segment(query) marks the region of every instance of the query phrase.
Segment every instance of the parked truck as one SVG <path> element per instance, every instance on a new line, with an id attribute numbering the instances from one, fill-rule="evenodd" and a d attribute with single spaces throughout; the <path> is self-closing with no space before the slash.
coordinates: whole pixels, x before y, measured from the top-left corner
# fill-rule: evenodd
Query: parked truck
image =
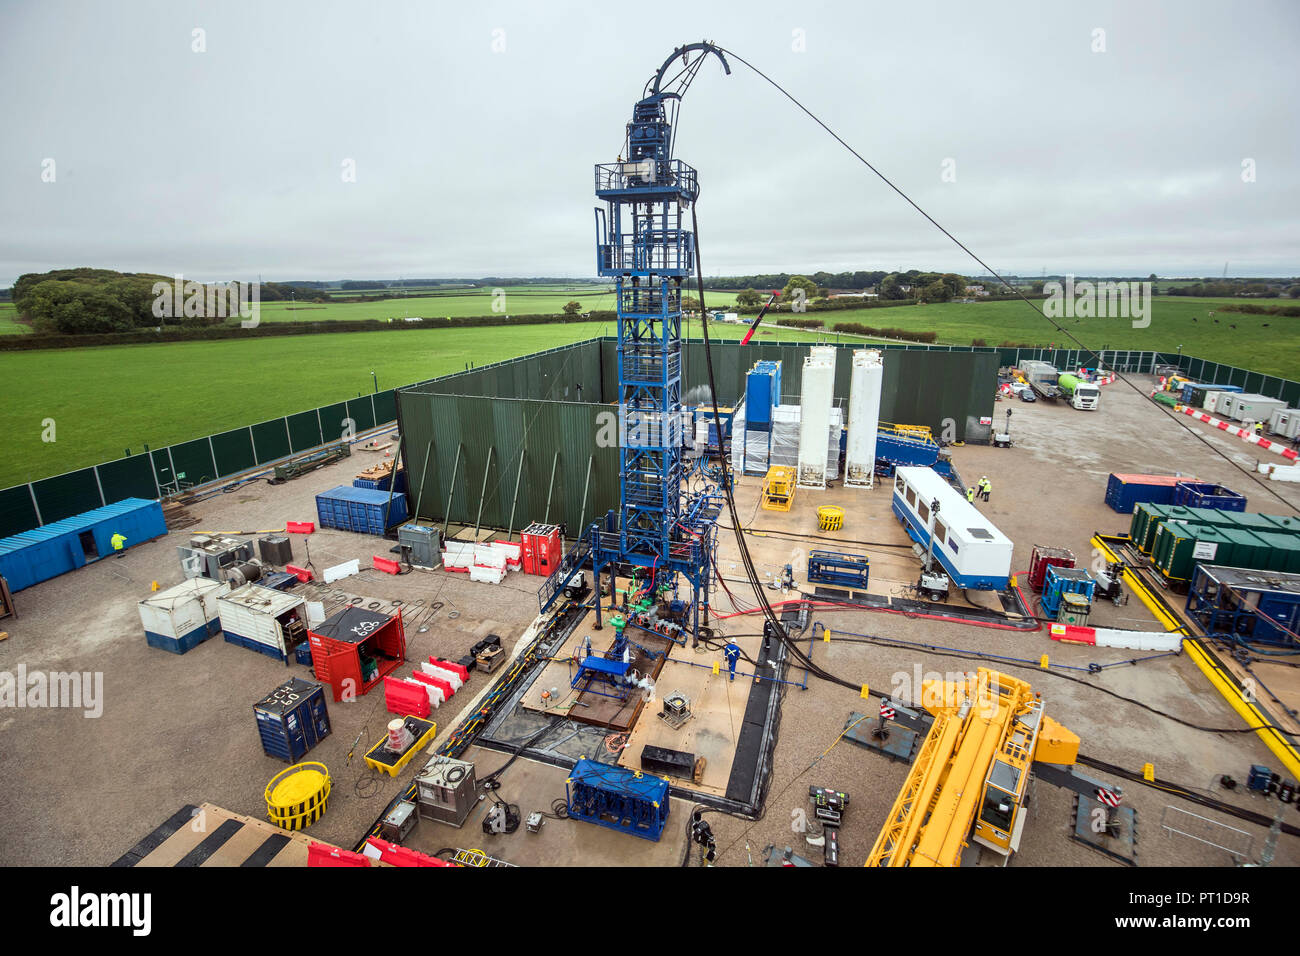
<path id="1" fill-rule="evenodd" d="M 1022 360 L 1017 367 L 1019 371 L 1031 388 L 1041 397 L 1048 400 L 1054 400 L 1062 395 L 1057 383 L 1060 374 L 1058 369 L 1049 363 L 1035 360 Z"/>
<path id="2" fill-rule="evenodd" d="M 1100 388 L 1096 385 L 1086 381 L 1071 373 L 1060 374 L 1057 382 L 1057 386 L 1062 394 L 1075 409 L 1094 410 L 1098 408 L 1100 395 Z"/>

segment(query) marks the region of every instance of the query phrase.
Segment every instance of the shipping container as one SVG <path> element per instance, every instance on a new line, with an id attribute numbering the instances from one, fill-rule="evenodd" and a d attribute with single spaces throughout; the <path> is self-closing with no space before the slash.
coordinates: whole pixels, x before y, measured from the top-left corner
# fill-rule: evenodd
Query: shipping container
<path id="1" fill-rule="evenodd" d="M 1129 532 L 1131 542 L 1142 554 L 1149 554 L 1156 529 L 1164 519 L 1170 506 L 1152 503 L 1141 503 L 1134 510 Z"/>
<path id="2" fill-rule="evenodd" d="M 1175 487 L 1173 504 L 1190 507 L 1210 509 L 1233 512 L 1244 512 L 1247 501 L 1246 497 L 1223 486 L 1209 482 L 1181 481 Z"/>
<path id="3" fill-rule="evenodd" d="M 1292 573 L 1300 573 L 1300 537 L 1275 531 L 1254 531 L 1255 536 L 1271 550 L 1264 569 Z"/>
<path id="4" fill-rule="evenodd" d="M 1184 404 L 1197 408 L 1206 408 L 1206 403 L 1215 392 L 1236 393 L 1243 391 L 1242 386 L 1207 384 L 1192 385 L 1189 395 L 1187 386 L 1184 386 L 1184 394 L 1183 398 Z"/>
<path id="5" fill-rule="evenodd" d="M 1217 416 L 1223 417 L 1223 407 L 1229 398 L 1244 391 L 1239 387 L 1220 387 L 1206 394 L 1203 406 L 1204 410 Z"/>
<path id="6" fill-rule="evenodd" d="M 1272 558 L 1269 546 L 1249 531 L 1237 528 L 1190 525 L 1174 522 L 1164 526 L 1158 538 L 1153 560 L 1160 573 L 1171 582 L 1189 581 L 1197 564 L 1210 563 L 1253 569 L 1266 569 Z"/>
<path id="7" fill-rule="evenodd" d="M 149 646 L 182 655 L 220 631 L 218 599 L 229 591 L 229 584 L 200 577 L 188 579 L 170 588 L 162 590 L 139 602 L 139 614 Z"/>
<path id="8" fill-rule="evenodd" d="M 1076 566 L 1076 558 L 1072 551 L 1062 548 L 1034 545 L 1032 550 L 1029 568 L 1028 581 L 1029 587 L 1036 591 L 1042 589 L 1046 573 L 1049 566 L 1072 568 Z"/>
<path id="9" fill-rule="evenodd" d="M 301 597 L 251 583 L 233 590 L 218 599 L 222 632 L 226 642 L 264 654 L 287 663 L 294 648 L 307 638 L 305 600 Z"/>
<path id="10" fill-rule="evenodd" d="M 403 493 L 360 488 L 344 485 L 316 496 L 319 523 L 321 527 L 381 536 L 391 527 L 405 522 L 408 517 L 406 497 Z"/>
<path id="11" fill-rule="evenodd" d="M 391 616 L 349 604 L 309 631 L 312 650 L 313 671 L 318 679 L 331 685 L 335 702 L 340 701 L 346 696 L 360 697 L 376 686 L 405 661 L 406 645 L 401 613 Z"/>
<path id="12" fill-rule="evenodd" d="M 1300 535 L 1300 521 L 1293 518 L 1289 519 L 1283 516 L 1247 512 L 1234 515 L 1234 526 L 1253 532 L 1271 532 L 1289 535 Z"/>
<path id="13" fill-rule="evenodd" d="M 298 762 L 319 742 L 330 734 L 331 728 L 322 684 L 294 677 L 283 683 L 254 706 L 255 717 L 264 752 L 268 755 L 292 764 Z"/>
<path id="14" fill-rule="evenodd" d="M 559 565 L 563 555 L 563 543 L 558 526 L 534 522 L 521 532 L 523 572 L 528 574 L 550 576 Z"/>
<path id="15" fill-rule="evenodd" d="M 136 498 L 128 498 L 85 513 L 58 521 L 0 540 L 0 575 L 6 579 L 13 593 L 116 553 L 111 540 L 119 534 L 125 538 L 123 551 L 166 534 L 167 530 L 160 502 Z"/>
<path id="16" fill-rule="evenodd" d="M 1267 514 L 1262 517 L 1266 518 L 1279 530 L 1287 533 L 1300 535 L 1300 519 L 1294 515 L 1279 515 Z"/>
<path id="17" fill-rule="evenodd" d="M 1270 434 L 1276 437 L 1291 440 L 1300 434 L 1300 411 L 1286 407 L 1281 407 L 1273 410 L 1270 416 L 1267 428 Z"/>
<path id="18" fill-rule="evenodd" d="M 1196 481 L 1194 477 L 1182 475 L 1160 475 L 1113 473 L 1109 476 L 1105 498 L 1106 504 L 1121 514 L 1133 514 L 1135 506 L 1143 503 L 1172 504 L 1176 483 L 1184 481 Z"/>

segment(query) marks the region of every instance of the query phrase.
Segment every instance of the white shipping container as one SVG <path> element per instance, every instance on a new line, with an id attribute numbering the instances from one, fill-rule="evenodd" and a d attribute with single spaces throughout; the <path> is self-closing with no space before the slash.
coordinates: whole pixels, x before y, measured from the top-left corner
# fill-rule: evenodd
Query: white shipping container
<path id="1" fill-rule="evenodd" d="M 253 584 L 247 584 L 218 599 L 221 627 L 229 642 L 240 644 L 234 637 L 272 649 L 283 658 L 287 653 L 285 627 L 295 615 L 306 624 L 305 600 L 301 597 Z"/>
<path id="2" fill-rule="evenodd" d="M 183 653 L 220 630 L 218 598 L 229 591 L 228 583 L 214 581 L 204 577 L 194 577 L 175 586 L 158 592 L 139 602 L 140 619 L 150 645 L 178 653 Z"/>
<path id="3" fill-rule="evenodd" d="M 1284 401 L 1257 394 L 1236 394 L 1231 405 L 1231 417 L 1235 420 L 1243 422 L 1268 422 L 1274 409 L 1286 407 Z"/>

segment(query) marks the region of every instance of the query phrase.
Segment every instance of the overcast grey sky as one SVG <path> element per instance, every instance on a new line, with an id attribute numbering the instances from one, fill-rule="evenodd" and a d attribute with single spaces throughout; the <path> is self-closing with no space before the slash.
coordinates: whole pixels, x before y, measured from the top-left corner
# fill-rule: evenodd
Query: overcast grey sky
<path id="1" fill-rule="evenodd" d="M 0 86 L 5 92 L 0 140 L 0 286 L 24 272 L 83 265 L 212 279 L 594 274 L 592 164 L 613 161 L 646 78 L 678 44 L 706 38 L 735 51 L 778 80 L 995 268 L 1018 273 L 1218 275 L 1300 274 L 1300 3 L 1282 2 L 976 3 L 721 2 L 651 3 L 7 2 L 0 6 Z M 921 268 L 977 273 L 979 268 L 766 83 L 737 63 L 730 78 L 709 62 L 684 100 L 677 155 L 701 170 L 700 226 L 705 273 Z M 355 162 L 355 182 L 343 182 L 347 160 Z"/>

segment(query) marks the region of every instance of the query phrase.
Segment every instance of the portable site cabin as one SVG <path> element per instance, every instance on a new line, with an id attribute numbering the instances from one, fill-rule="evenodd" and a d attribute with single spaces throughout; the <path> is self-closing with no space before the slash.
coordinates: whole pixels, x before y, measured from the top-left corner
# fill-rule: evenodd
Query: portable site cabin
<path id="1" fill-rule="evenodd" d="M 193 577 L 172 587 L 158 592 L 139 602 L 139 613 L 149 646 L 179 654 L 184 654 L 200 643 L 220 632 L 218 599 L 229 591 L 229 584 L 202 577 Z"/>
<path id="2" fill-rule="evenodd" d="M 221 627 L 226 642 L 255 651 L 288 663 L 289 655 L 297 645 L 307 640 L 307 630 L 305 600 L 301 597 L 251 583 L 231 591 L 218 599 Z"/>

